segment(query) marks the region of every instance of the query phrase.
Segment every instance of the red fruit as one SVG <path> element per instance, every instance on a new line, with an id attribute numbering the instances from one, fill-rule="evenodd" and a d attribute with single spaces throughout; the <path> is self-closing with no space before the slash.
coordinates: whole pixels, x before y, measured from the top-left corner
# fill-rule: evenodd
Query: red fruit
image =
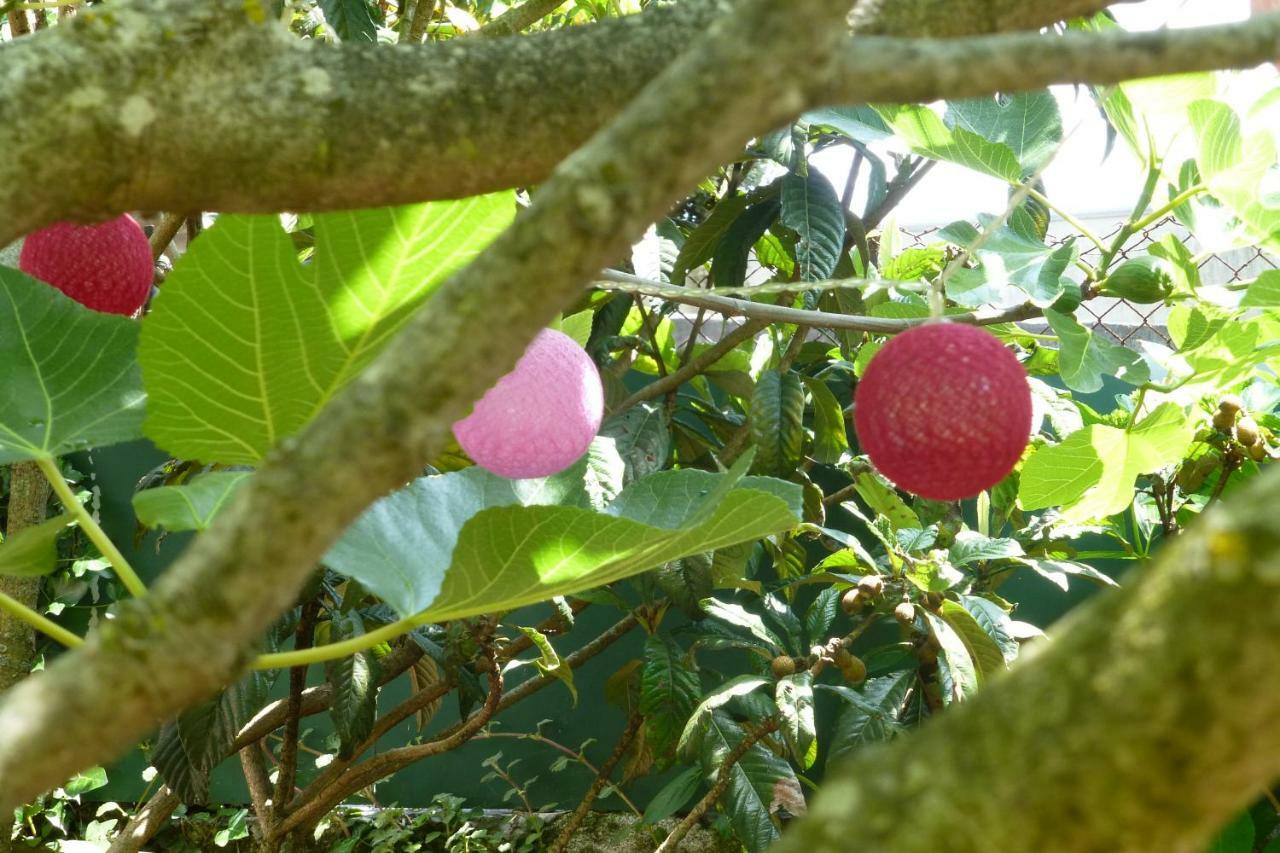
<path id="1" fill-rule="evenodd" d="M 974 326 L 933 322 L 897 335 L 871 359 L 855 393 L 855 427 L 862 447 L 878 470 L 902 489 L 933 500 L 955 500 L 970 497 L 998 483 L 1014 468 L 1029 440 L 1033 403 L 1025 372 L 1015 356 L 992 335 Z"/>
<path id="2" fill-rule="evenodd" d="M 154 273 L 152 254 L 148 240 L 140 225 L 127 213 L 102 224 L 84 226 L 71 223 L 57 223 L 26 236 L 19 260 L 19 269 L 31 276 L 52 285 L 71 298 L 93 310 L 131 316 L 143 306 L 150 292 Z"/>

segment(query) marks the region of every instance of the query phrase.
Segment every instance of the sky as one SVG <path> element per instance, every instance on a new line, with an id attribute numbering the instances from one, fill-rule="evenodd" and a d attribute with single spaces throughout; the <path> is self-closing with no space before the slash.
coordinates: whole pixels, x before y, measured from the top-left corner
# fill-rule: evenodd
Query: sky
<path id="1" fill-rule="evenodd" d="M 1053 88 L 1059 100 L 1067 141 L 1043 176 L 1049 196 L 1059 205 L 1083 218 L 1105 218 L 1132 205 L 1144 178 L 1137 161 L 1122 140 L 1117 140 L 1110 155 L 1104 160 L 1106 129 L 1090 96 L 1069 86 Z M 1007 185 L 953 164 L 939 163 L 897 210 L 897 222 L 903 227 L 941 225 L 982 212 L 1000 212 L 1005 208 Z M 1147 0 L 1111 7 L 1122 26 L 1130 30 L 1151 30 L 1166 26 L 1178 28 L 1243 20 L 1249 16 L 1249 0 Z M 1274 67 L 1267 67 L 1233 77 L 1224 96 L 1237 105 L 1251 103 L 1260 93 L 1280 83 Z M 850 149 L 840 146 L 820 155 L 814 162 L 838 187 L 843 185 L 850 163 Z"/>

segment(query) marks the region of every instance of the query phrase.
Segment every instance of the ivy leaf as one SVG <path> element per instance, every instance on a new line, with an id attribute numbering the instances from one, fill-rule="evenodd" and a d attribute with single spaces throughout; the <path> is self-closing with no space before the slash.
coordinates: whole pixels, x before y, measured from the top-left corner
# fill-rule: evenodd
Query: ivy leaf
<path id="1" fill-rule="evenodd" d="M 799 237 L 795 254 L 801 281 L 813 281 L 827 279 L 832 275 L 839 260 L 846 232 L 844 213 L 839 197 L 828 179 L 816 170 L 810 170 L 807 175 L 787 174 L 781 180 L 781 223 L 794 231 Z"/>
<path id="2" fill-rule="evenodd" d="M 57 566 L 56 540 L 59 534 L 75 521 L 70 514 L 64 514 L 22 530 L 0 543 L 0 576 L 37 577 L 52 573 Z"/>
<path id="3" fill-rule="evenodd" d="M 1064 517 L 1074 520 L 1106 517 L 1124 511 L 1133 500 L 1133 486 L 1137 476 L 1155 471 L 1182 458 L 1194 436 L 1194 428 L 1177 403 L 1163 403 L 1131 429 L 1125 430 L 1097 423 L 1071 434 L 1059 444 L 1039 448 L 1025 462 L 1020 476 L 1018 499 L 1021 506 L 1028 510 L 1062 505 Z"/>
<path id="4" fill-rule="evenodd" d="M 681 733 L 698 703 L 701 687 L 697 673 L 687 664 L 680 648 L 667 635 L 653 634 L 646 640 L 641 681 L 640 710 L 645 719 L 646 739 L 660 765 L 667 765 L 674 756 Z"/>
<path id="5" fill-rule="evenodd" d="M 510 222 L 515 210 L 511 193 L 502 193 L 463 200 L 315 215 L 316 252 L 309 266 L 300 266 L 292 243 L 275 216 L 223 215 L 198 238 L 175 265 L 143 325 L 138 354 L 149 399 L 145 429 L 147 436 L 176 456 L 208 462 L 254 464 L 279 441 L 297 432 L 369 363 L 447 276 L 469 262 Z"/>
<path id="6" fill-rule="evenodd" d="M 757 468 L 759 472 L 785 477 L 790 476 L 803 459 L 803 444 L 804 384 L 794 371 L 781 372 L 767 369 L 757 380 L 750 405 L 750 428 L 756 452 Z"/>
<path id="7" fill-rule="evenodd" d="M 319 4 L 324 14 L 326 21 L 341 41 L 361 41 L 371 43 L 376 42 L 378 22 L 375 18 L 376 8 L 367 0 L 319 0 Z"/>
<path id="8" fill-rule="evenodd" d="M 1021 164 L 1023 175 L 1039 172 L 1052 156 L 1063 139 L 1063 128 L 1057 100 L 1047 89 L 1029 92 L 1008 94 L 948 102 L 945 119 L 952 128 L 963 128 L 987 140 L 1007 146 Z"/>
<path id="9" fill-rule="evenodd" d="M 6 390 L 0 401 L 0 464 L 52 458 L 68 452 L 133 440 L 140 437 L 146 397 L 135 359 L 139 324 L 127 318 L 89 310 L 52 287 L 12 269 L 0 266 L 0 386 Z"/>
<path id="10" fill-rule="evenodd" d="M 810 768 L 816 760 L 818 747 L 814 710 L 814 700 L 812 674 L 806 671 L 779 679 L 775 689 L 775 701 L 783 722 L 782 731 L 794 759 L 804 770 Z"/>
<path id="11" fill-rule="evenodd" d="M 186 484 L 144 489 L 133 496 L 132 502 L 138 521 L 149 528 L 164 528 L 172 532 L 207 529 L 216 515 L 228 502 L 252 472 L 246 471 L 215 471 L 199 475 Z"/>
<path id="12" fill-rule="evenodd" d="M 937 160 L 952 162 L 1015 184 L 1021 179 L 1022 168 L 1013 150 L 1003 142 L 993 142 L 961 126 L 948 128 L 939 116 L 928 107 L 916 105 L 876 106 L 882 117 L 915 153 Z"/>
<path id="13" fill-rule="evenodd" d="M 1122 346 L 1105 341 L 1078 323 L 1073 316 L 1046 309 L 1043 315 L 1059 339 L 1060 350 L 1059 359 L 1060 376 L 1070 389 L 1084 393 L 1091 393 L 1102 389 L 1102 376 L 1111 376 L 1133 385 L 1139 385 L 1148 381 L 1150 377 L 1148 367 L 1139 354 Z"/>
<path id="14" fill-rule="evenodd" d="M 821 464 L 838 465 L 849 459 L 849 447 L 844 412 L 837 399 L 824 381 L 818 378 L 806 377 L 804 381 L 812 399 L 814 417 L 813 422 L 814 440 L 812 454 L 815 460 Z"/>
<path id="15" fill-rule="evenodd" d="M 729 816 L 736 837 L 750 853 L 763 853 L 780 835 L 772 819 L 772 814 L 784 808 L 792 814 L 803 811 L 804 798 L 795 774 L 786 760 L 773 753 L 757 742 L 728 770 L 729 784 L 720 802 Z M 722 712 L 713 714 L 701 739 L 700 754 L 704 777 L 708 784 L 715 784 L 721 765 L 745 735 L 740 726 Z"/>

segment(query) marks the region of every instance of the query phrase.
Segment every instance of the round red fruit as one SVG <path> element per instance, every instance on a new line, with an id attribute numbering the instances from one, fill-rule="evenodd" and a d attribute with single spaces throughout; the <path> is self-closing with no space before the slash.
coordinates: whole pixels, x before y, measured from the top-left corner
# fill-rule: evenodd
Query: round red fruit
<path id="1" fill-rule="evenodd" d="M 971 497 L 997 484 L 1015 467 L 1029 440 L 1032 417 L 1032 399 L 1025 371 L 1015 356 L 992 335 L 974 326 L 933 322 L 897 335 L 871 359 L 855 393 L 855 427 L 861 446 L 877 469 L 900 488 L 931 500 L 956 500 Z"/>
<path id="2" fill-rule="evenodd" d="M 148 240 L 140 225 L 127 213 L 112 220 L 94 225 L 57 223 L 28 235 L 24 240 L 19 260 L 20 270 L 53 286 L 84 306 L 97 311 L 132 316 L 144 305 L 151 289 L 154 273 L 153 258 Z"/>

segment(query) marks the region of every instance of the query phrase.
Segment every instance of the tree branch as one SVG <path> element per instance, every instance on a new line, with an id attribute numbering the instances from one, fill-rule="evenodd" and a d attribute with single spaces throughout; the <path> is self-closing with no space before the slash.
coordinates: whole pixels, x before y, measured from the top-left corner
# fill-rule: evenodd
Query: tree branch
<path id="1" fill-rule="evenodd" d="M 300 434 L 277 447 L 211 526 L 175 561 L 147 598 L 118 604 L 117 618 L 102 625 L 79 650 L 0 697 L 0 810 L 6 810 L 57 784 L 87 764 L 109 761 L 161 722 L 227 683 L 249 662 L 248 645 L 289 605 L 328 547 L 371 501 L 410 480 L 447 442 L 452 424 L 464 415 L 475 398 L 514 365 L 527 343 L 607 264 L 704 174 L 733 155 L 747 139 L 789 119 L 808 99 L 799 75 L 759 73 L 759 56 L 766 51 L 780 66 L 825 69 L 843 36 L 834 24 L 845 11 L 844 0 L 812 0 L 800 7 L 750 0 L 734 15 L 718 19 L 699 48 L 682 55 L 608 127 L 561 166 L 509 229 L 432 296 L 451 310 L 419 312 L 385 351 Z M 229 37 L 215 21 L 211 38 Z M 361 465 L 350 466 L 351 453 L 359 450 Z M 326 494 L 323 503 L 305 499 L 312 494 Z M 522 39 L 485 41 L 490 46 Z"/>
<path id="2" fill-rule="evenodd" d="M 953 707 L 908 738 L 866 750 L 829 773 L 807 816 L 783 834 L 778 853 L 845 850 L 851 842 L 866 850 L 923 851 L 1035 850 L 1048 852 L 1097 850 L 1204 850 L 1213 834 L 1280 774 L 1280 689 L 1274 677 L 1277 655 L 1270 639 L 1280 630 L 1280 530 L 1273 511 L 1280 499 L 1280 470 L 1269 471 L 1221 507 L 1202 516 L 1190 531 L 1166 543 L 1160 557 L 1131 585 L 1104 594 L 1066 618 L 1049 643 L 964 705 Z"/>
<path id="3" fill-rule="evenodd" d="M 475 35 L 494 37 L 513 35 L 526 29 L 552 13 L 564 4 L 565 0 L 525 0 L 525 2 L 511 8 L 481 28 Z"/>

